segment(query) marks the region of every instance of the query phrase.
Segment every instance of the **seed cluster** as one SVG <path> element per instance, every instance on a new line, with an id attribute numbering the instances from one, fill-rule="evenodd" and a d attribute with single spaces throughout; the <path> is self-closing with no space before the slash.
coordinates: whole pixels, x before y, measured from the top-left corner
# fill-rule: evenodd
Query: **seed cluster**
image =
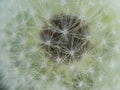
<path id="1" fill-rule="evenodd" d="M 88 29 L 88 25 L 82 20 L 78 18 L 78 16 L 73 15 L 59 14 L 61 15 L 56 15 L 54 16 L 50 19 L 48 21 L 42 28 L 43 31 L 40 33 L 40 37 L 42 41 L 42 43 L 41 45 L 44 50 L 46 55 L 53 60 L 56 60 L 58 62 L 68 62 L 79 59 L 86 50 L 88 47 L 89 43 L 89 39 L 87 38 L 89 35 Z"/>

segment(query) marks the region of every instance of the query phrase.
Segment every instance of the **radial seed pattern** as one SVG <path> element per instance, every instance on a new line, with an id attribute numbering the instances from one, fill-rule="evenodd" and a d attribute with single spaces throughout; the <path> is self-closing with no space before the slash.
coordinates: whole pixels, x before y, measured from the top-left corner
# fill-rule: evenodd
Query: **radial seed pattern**
<path id="1" fill-rule="evenodd" d="M 58 62 L 69 62 L 77 59 L 81 57 L 84 52 L 85 52 L 88 47 L 89 43 L 89 39 L 87 37 L 89 36 L 88 27 L 88 26 L 84 20 L 79 19 L 79 17 L 74 15 L 71 15 L 61 14 L 59 15 L 54 16 L 49 20 L 48 20 L 46 24 L 43 26 L 42 30 L 44 30 L 40 33 L 40 37 L 42 41 L 42 43 L 41 45 L 45 52 L 47 56 L 54 60 L 56 60 Z"/>

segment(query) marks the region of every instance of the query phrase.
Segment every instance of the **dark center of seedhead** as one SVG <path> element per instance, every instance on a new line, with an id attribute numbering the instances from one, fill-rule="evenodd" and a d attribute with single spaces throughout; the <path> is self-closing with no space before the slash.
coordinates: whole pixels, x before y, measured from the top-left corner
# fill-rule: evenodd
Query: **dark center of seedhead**
<path id="1" fill-rule="evenodd" d="M 42 31 L 40 33 L 40 37 L 42 41 L 41 46 L 41 47 L 44 51 L 46 56 L 52 60 L 57 61 L 59 63 L 67 62 L 67 63 L 71 61 L 78 60 L 79 60 L 81 56 L 85 53 L 89 45 L 89 38 L 88 26 L 85 21 L 80 19 L 78 16 L 73 15 L 59 14 L 61 15 L 56 15 L 52 17 L 52 18 L 45 22 L 48 22 L 42 27 Z"/>

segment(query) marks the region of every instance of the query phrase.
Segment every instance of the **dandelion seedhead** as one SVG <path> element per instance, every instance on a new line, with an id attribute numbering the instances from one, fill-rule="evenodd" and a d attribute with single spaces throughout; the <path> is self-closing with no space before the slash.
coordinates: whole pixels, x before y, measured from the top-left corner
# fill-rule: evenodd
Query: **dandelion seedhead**
<path id="1" fill-rule="evenodd" d="M 41 45 L 42 47 L 45 51 L 46 55 L 55 60 L 61 62 L 67 62 L 72 61 L 81 57 L 81 56 L 86 50 L 88 48 L 89 40 L 87 37 L 89 36 L 88 27 L 88 26 L 85 21 L 77 17 L 79 16 L 71 15 L 61 14 L 53 17 L 48 21 L 42 29 L 44 30 L 40 33 L 41 40 L 43 41 Z"/>
<path id="2" fill-rule="evenodd" d="M 115 4 L 116 0 L 0 0 L 0 90 L 47 90 L 120 90 L 120 21 L 119 4 L 120 0 Z"/>

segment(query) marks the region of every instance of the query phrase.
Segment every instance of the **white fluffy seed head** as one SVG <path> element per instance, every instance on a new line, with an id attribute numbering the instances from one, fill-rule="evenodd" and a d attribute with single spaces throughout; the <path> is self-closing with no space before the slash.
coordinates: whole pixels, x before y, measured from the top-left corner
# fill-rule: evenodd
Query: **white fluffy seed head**
<path id="1" fill-rule="evenodd" d="M 119 34 L 120 32 L 119 28 L 120 20 L 119 21 L 120 16 L 118 11 L 120 6 L 119 4 L 119 0 L 76 0 L 78 1 L 70 0 L 60 0 L 62 1 L 54 0 L 34 0 L 36 1 L 30 0 L 0 0 L 0 13 L 1 11 L 0 18 L 0 75 L 2 75 L 2 80 L 0 80 L 0 83 L 4 84 L 10 90 L 66 90 L 90 90 L 88 89 L 96 90 L 120 90 L 120 82 L 119 78 L 120 74 L 119 65 L 120 61 L 119 48 L 120 44 L 119 43 L 120 38 Z M 74 53 L 80 50 L 78 49 L 80 44 L 78 40 L 69 40 L 71 46 L 70 48 L 66 47 L 66 43 L 60 43 L 64 41 L 68 42 L 69 37 L 67 36 L 70 31 L 65 31 L 63 35 L 60 35 L 61 39 L 56 43 L 53 44 L 54 39 L 59 38 L 59 34 L 55 35 L 56 38 L 50 39 L 55 36 L 49 32 L 51 37 L 44 40 L 39 41 L 39 31 L 42 32 L 42 26 L 46 25 L 42 22 L 45 22 L 50 26 L 48 29 L 52 29 L 54 32 L 62 30 L 67 30 L 70 28 L 58 29 L 58 25 L 52 28 L 50 22 L 45 21 L 51 21 L 51 17 L 54 17 L 54 15 L 60 15 L 61 13 L 74 16 L 77 15 L 79 20 L 86 21 L 90 31 L 89 35 L 85 34 L 84 38 L 80 37 L 83 36 L 76 33 L 73 35 L 77 38 L 84 40 L 90 41 L 90 46 L 84 54 Z M 77 56 L 80 55 L 80 57 L 77 62 L 74 62 L 66 65 L 49 62 L 54 59 L 58 61 L 58 63 L 64 62 L 65 60 L 69 58 L 71 59 L 71 55 Z M 42 42 L 45 47 L 52 57 L 50 58 L 44 54 L 44 51 L 40 47 Z M 51 50 L 50 46 L 54 47 L 54 44 L 58 44 L 53 51 Z M 62 49 L 64 53 L 59 53 L 60 49 L 60 46 L 63 46 Z M 77 30 L 79 27 L 79 25 L 75 28 L 71 27 L 73 31 Z M 66 27 L 68 22 L 62 22 Z M 46 45 L 44 45 L 47 40 L 51 40 Z M 86 42 L 82 42 L 82 46 L 85 46 Z M 84 23 L 80 25 L 80 27 L 87 24 Z M 75 52 L 71 52 L 73 49 Z"/>

